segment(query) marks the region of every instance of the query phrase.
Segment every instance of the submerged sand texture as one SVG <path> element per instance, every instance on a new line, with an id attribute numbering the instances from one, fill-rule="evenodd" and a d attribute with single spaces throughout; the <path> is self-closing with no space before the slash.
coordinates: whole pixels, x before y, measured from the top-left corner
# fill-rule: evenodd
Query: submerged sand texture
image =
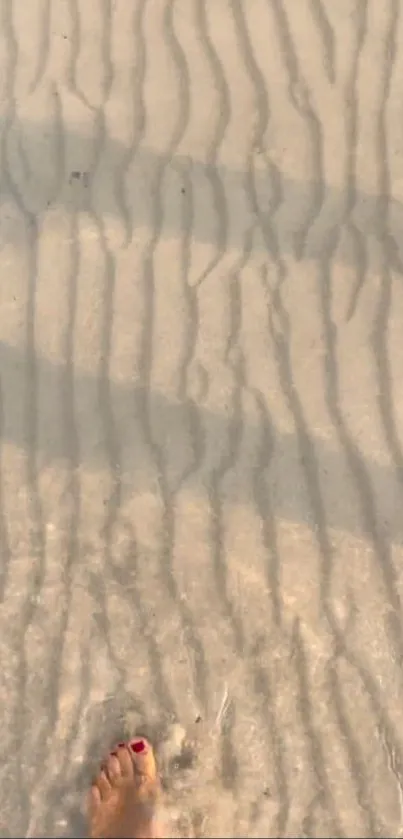
<path id="1" fill-rule="evenodd" d="M 84 830 L 80 809 L 94 763 L 124 730 L 176 721 L 203 731 L 198 763 L 169 780 L 178 804 L 202 836 L 325 837 L 401 836 L 403 832 L 403 47 L 403 5 L 395 0 L 2 0 L 0 26 L 0 402 L 1 706 L 0 836 L 79 836 Z"/>

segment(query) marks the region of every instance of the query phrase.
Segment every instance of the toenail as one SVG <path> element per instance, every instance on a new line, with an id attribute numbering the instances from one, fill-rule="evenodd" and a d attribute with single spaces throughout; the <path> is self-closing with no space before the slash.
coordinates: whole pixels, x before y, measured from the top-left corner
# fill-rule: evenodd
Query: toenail
<path id="1" fill-rule="evenodd" d="M 127 745 L 126 744 L 125 742 L 122 742 L 118 743 L 117 747 L 119 748 L 123 748 Z"/>
<path id="2" fill-rule="evenodd" d="M 111 756 L 116 756 L 117 758 L 118 754 L 117 751 L 113 751 L 109 754 L 111 754 Z"/>
<path id="3" fill-rule="evenodd" d="M 146 745 L 144 741 L 145 740 L 139 740 L 131 743 L 130 746 L 131 750 L 135 753 L 141 753 L 146 749 Z"/>

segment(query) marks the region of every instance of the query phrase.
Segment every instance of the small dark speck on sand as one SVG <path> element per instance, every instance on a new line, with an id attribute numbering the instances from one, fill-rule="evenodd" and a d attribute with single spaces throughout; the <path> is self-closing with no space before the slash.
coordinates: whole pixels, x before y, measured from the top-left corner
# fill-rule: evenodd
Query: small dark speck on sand
<path id="1" fill-rule="evenodd" d="M 72 183 L 72 181 L 77 181 L 82 180 L 82 183 L 84 187 L 88 187 L 89 183 L 89 173 L 87 172 L 82 172 L 78 170 L 72 170 L 70 176 L 70 183 Z"/>

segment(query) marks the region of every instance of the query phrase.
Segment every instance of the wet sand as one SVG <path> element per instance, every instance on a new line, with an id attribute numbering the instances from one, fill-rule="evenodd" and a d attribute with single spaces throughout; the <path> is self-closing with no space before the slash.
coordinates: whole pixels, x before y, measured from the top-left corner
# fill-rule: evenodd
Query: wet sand
<path id="1" fill-rule="evenodd" d="M 0 592 L 0 698 L 3 734 L 0 782 L 0 835 L 70 836 L 82 833 L 81 801 L 96 760 L 127 731 L 177 721 L 188 731 L 200 730 L 196 763 L 187 768 L 168 761 L 167 780 L 173 802 L 201 836 L 363 837 L 401 836 L 403 828 L 403 525 L 403 252 L 402 13 L 397 0 L 214 0 L 29 0 L 4 0 L 0 22 L 0 274 Z"/>

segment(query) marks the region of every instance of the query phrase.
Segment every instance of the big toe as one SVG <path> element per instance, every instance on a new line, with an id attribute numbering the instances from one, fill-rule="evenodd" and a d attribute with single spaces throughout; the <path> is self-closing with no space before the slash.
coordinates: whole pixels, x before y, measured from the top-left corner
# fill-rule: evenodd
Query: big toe
<path id="1" fill-rule="evenodd" d="M 142 776 L 150 782 L 155 782 L 157 779 L 157 772 L 155 759 L 153 750 L 151 745 L 145 738 L 137 737 L 132 740 L 129 744 L 129 748 L 131 755 L 135 772 L 137 775 Z"/>

